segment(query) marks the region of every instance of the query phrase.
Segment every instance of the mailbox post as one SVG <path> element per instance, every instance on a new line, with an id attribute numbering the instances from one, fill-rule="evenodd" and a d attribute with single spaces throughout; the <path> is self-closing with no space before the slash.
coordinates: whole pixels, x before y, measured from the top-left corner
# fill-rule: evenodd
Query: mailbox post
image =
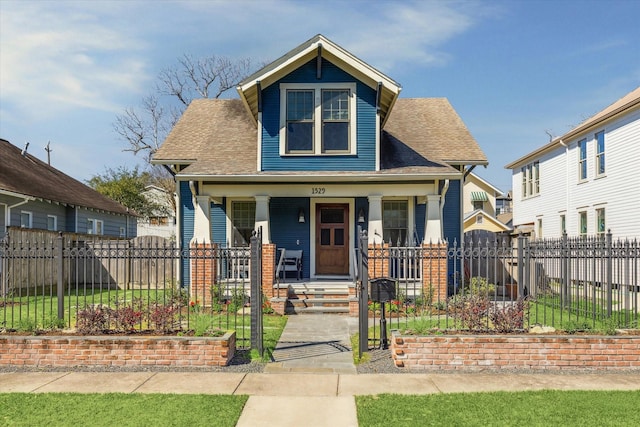
<path id="1" fill-rule="evenodd" d="M 388 344 L 386 324 L 385 303 L 390 301 L 396 299 L 396 284 L 395 280 L 388 278 L 378 278 L 370 280 L 370 290 L 371 300 L 381 304 L 381 317 L 380 321 L 381 335 L 381 349 L 388 349 Z"/>

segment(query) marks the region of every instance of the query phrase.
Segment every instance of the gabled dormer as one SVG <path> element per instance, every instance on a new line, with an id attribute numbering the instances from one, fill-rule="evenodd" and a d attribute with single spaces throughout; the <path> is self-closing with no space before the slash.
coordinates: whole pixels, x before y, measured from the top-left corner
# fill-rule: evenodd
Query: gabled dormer
<path id="1" fill-rule="evenodd" d="M 326 171 L 380 171 L 380 133 L 401 90 L 399 84 L 321 35 L 317 35 L 241 82 L 237 89 L 243 103 L 258 127 L 257 171 L 301 171 L 305 170 Z"/>

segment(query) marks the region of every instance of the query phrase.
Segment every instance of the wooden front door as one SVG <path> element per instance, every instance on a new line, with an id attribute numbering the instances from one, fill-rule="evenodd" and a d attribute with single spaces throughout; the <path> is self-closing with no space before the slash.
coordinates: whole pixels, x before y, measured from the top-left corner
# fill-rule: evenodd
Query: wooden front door
<path id="1" fill-rule="evenodd" d="M 321 275 L 325 274 L 332 275 L 349 275 L 349 204 L 316 204 L 316 274 Z"/>

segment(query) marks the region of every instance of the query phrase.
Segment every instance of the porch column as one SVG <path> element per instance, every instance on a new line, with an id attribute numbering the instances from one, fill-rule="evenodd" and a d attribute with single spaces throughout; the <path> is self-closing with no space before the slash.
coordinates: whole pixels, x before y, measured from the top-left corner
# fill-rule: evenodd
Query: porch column
<path id="1" fill-rule="evenodd" d="M 432 243 L 438 243 L 443 240 L 442 222 L 440 206 L 441 195 L 427 195 L 427 203 L 425 219 L 425 231 L 423 243 L 427 244 Z"/>
<path id="2" fill-rule="evenodd" d="M 256 204 L 255 231 L 262 227 L 262 243 L 267 244 L 271 243 L 270 237 L 269 204 L 270 196 L 262 195 L 255 196 Z"/>
<path id="3" fill-rule="evenodd" d="M 368 198 L 369 205 L 368 218 L 368 244 L 381 244 L 383 239 L 382 206 L 382 195 L 370 195 Z"/>
<path id="4" fill-rule="evenodd" d="M 210 197 L 200 195 L 195 197 L 194 228 L 194 234 L 192 240 L 192 242 L 207 244 L 211 243 L 210 210 Z"/>

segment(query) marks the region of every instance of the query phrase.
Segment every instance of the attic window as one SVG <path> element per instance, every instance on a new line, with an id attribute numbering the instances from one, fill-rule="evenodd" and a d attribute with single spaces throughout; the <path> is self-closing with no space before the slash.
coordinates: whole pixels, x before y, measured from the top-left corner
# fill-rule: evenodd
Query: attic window
<path id="1" fill-rule="evenodd" d="M 353 83 L 332 83 L 330 84 L 281 84 L 280 155 L 309 155 L 356 154 L 356 100 L 355 91 L 357 86 Z"/>

